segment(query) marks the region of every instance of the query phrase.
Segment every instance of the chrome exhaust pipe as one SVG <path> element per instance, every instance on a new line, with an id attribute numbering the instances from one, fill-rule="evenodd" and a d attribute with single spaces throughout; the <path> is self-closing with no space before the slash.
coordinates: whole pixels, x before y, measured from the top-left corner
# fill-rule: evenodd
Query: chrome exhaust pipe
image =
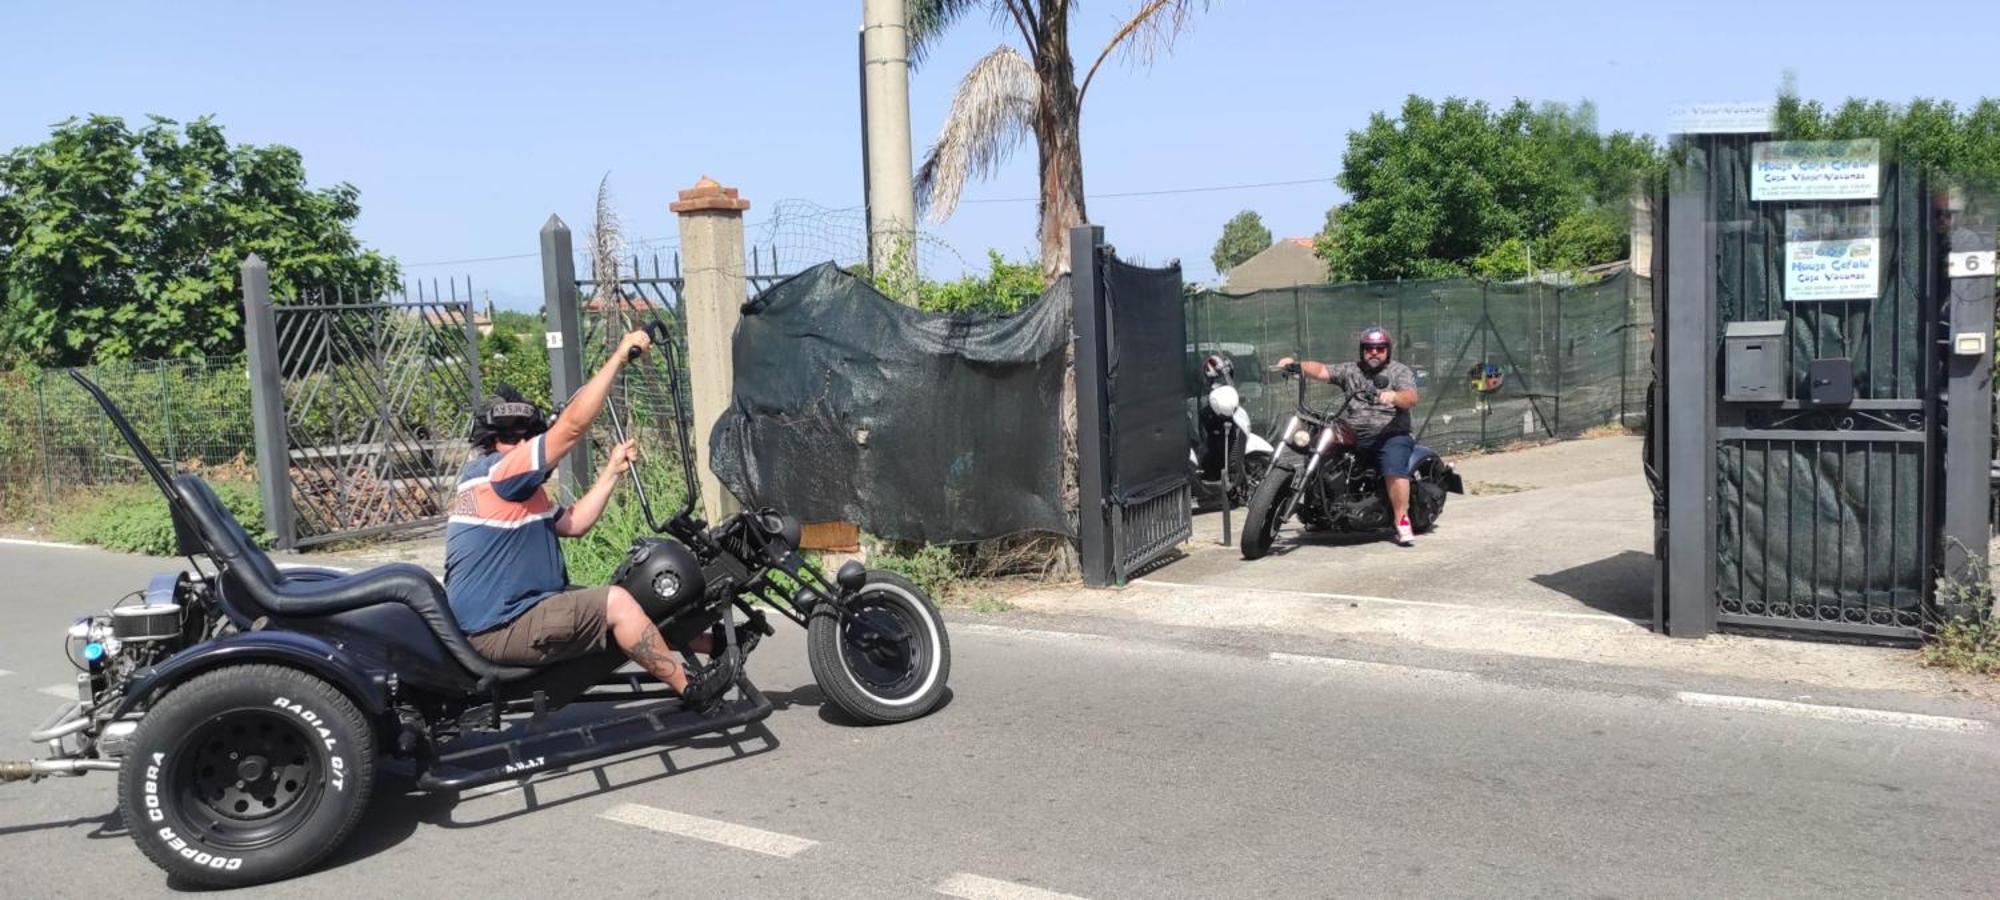
<path id="1" fill-rule="evenodd" d="M 80 759 L 44 759 L 40 760 L 0 761 L 0 783 L 27 780 L 31 781 L 50 776 L 80 776 L 91 771 L 117 771 L 121 764 L 114 760 Z"/>

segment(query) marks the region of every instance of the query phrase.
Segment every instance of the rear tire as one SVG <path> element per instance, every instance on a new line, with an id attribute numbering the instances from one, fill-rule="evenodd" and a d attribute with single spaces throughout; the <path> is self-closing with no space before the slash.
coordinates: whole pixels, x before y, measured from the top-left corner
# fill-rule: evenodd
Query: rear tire
<path id="1" fill-rule="evenodd" d="M 207 672 L 171 689 L 143 716 L 119 771 L 120 808 L 133 839 L 148 858 L 171 875 L 205 886 L 238 887 L 286 878 L 312 865 L 342 843 L 360 821 L 372 790 L 375 746 L 371 724 L 341 691 L 304 671 L 271 665 L 243 665 Z"/>
<path id="2" fill-rule="evenodd" d="M 916 719 L 934 710 L 946 693 L 950 664 L 950 646 L 944 623 L 933 601 L 918 586 L 897 574 L 870 570 L 862 587 L 844 602 L 846 614 L 835 604 L 819 604 L 808 629 L 808 659 L 816 681 L 824 695 L 844 712 L 868 725 L 887 724 Z"/>
<path id="3" fill-rule="evenodd" d="M 1268 470 L 1252 496 L 1246 514 L 1240 547 L 1243 559 L 1252 560 L 1260 558 L 1268 553 L 1283 522 L 1280 513 L 1293 492 L 1292 470 L 1284 466 L 1273 466 Z"/>

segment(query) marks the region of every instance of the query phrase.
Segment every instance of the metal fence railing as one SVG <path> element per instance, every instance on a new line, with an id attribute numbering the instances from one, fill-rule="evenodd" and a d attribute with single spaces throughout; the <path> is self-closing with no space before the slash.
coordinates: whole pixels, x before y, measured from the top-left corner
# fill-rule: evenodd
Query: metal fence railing
<path id="1" fill-rule="evenodd" d="M 51 508 L 76 490 L 100 485 L 143 481 L 145 475 L 94 401 L 61 370 L 24 368 L 0 372 L 0 511 L 15 515 Z M 203 359 L 105 363 L 81 368 L 84 374 L 104 388 L 156 454 L 182 468 L 239 466 L 247 478 L 254 450 L 247 371 L 243 357 L 216 357 Z"/>

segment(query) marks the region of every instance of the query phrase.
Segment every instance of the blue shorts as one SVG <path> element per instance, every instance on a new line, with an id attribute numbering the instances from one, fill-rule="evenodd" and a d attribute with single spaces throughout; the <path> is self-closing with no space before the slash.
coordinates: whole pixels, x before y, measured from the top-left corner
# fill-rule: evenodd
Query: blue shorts
<path id="1" fill-rule="evenodd" d="M 1385 477 L 1395 477 L 1408 478 L 1412 471 L 1412 458 L 1416 448 L 1413 437 L 1406 432 L 1377 436 L 1374 442 L 1363 445 L 1363 449 L 1376 453 L 1381 474 Z"/>

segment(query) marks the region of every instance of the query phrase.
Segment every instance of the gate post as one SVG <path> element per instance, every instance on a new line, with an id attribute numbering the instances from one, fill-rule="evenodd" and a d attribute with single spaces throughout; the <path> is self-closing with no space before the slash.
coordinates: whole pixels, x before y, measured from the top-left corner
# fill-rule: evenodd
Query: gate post
<path id="1" fill-rule="evenodd" d="M 1679 637 L 1705 637 L 1715 626 L 1715 485 L 1717 476 L 1713 416 L 1716 393 L 1711 202 L 1706 141 L 1687 138 L 1688 161 L 1676 169 L 1667 207 L 1666 321 L 1659 335 L 1664 371 L 1661 375 L 1667 520 L 1664 609 L 1657 611 L 1667 633 Z"/>
<path id="2" fill-rule="evenodd" d="M 570 229 L 553 213 L 539 232 L 544 288 L 545 342 L 549 356 L 552 404 L 563 404 L 583 383 L 581 364 L 581 333 L 575 281 L 575 263 Z M 589 437 L 588 432 L 559 464 L 559 489 L 565 487 L 576 497 L 590 484 L 590 454 Z"/>
<path id="3" fill-rule="evenodd" d="M 693 400 L 693 442 L 703 515 L 712 523 L 741 508 L 735 496 L 726 490 L 711 469 L 710 436 L 714 426 L 733 399 L 733 335 L 748 295 L 745 265 L 743 213 L 751 205 L 738 192 L 704 176 L 691 188 L 679 191 L 669 210 L 677 214 L 684 264 L 683 316 L 686 332 L 688 376 Z"/>
<path id="4" fill-rule="evenodd" d="M 1943 323 L 1947 328 L 1943 471 L 1942 475 L 1941 576 L 1949 579 L 1970 575 L 1984 586 L 1987 578 L 1993 410 L 1993 346 L 1995 303 L 1995 230 L 1990 195 L 1965 196 L 1960 207 L 1950 210 L 1947 250 L 1948 299 Z M 1967 616 L 1971 610 L 1943 609 L 1945 616 Z"/>
<path id="5" fill-rule="evenodd" d="M 1107 513 L 1109 437 L 1105 427 L 1108 411 L 1105 350 L 1107 321 L 1099 257 L 1104 232 L 1102 226 L 1082 225 L 1070 229 L 1072 306 L 1075 346 L 1074 356 L 1079 488 L 1078 529 L 1082 574 L 1086 586 L 1103 587 L 1113 584 L 1113 550 Z"/>
<path id="6" fill-rule="evenodd" d="M 280 355 L 270 294 L 268 265 L 253 253 L 241 265 L 247 359 L 251 386 L 253 424 L 261 498 L 266 526 L 278 549 L 292 549 L 296 544 L 296 524 L 290 493 L 289 443 L 280 369 Z"/>

